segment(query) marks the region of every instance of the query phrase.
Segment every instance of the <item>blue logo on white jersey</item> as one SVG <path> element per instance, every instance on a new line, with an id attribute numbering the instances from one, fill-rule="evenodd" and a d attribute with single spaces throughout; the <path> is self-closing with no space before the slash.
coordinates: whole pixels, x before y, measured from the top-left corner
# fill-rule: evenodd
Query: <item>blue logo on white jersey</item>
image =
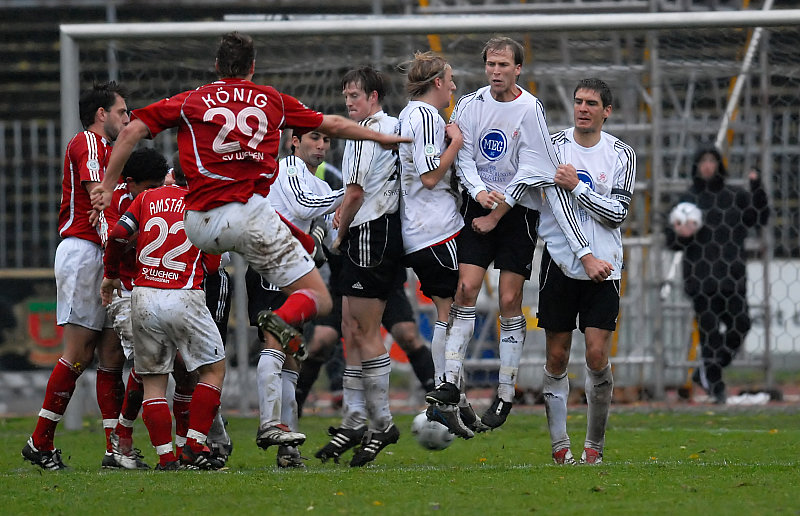
<path id="1" fill-rule="evenodd" d="M 577 172 L 578 179 L 588 185 L 591 190 L 595 192 L 595 187 L 593 179 L 591 175 L 587 171 L 578 169 Z M 578 210 L 581 221 L 584 222 L 588 221 L 589 215 L 583 207 L 579 207 Z"/>
<path id="2" fill-rule="evenodd" d="M 480 151 L 483 156 L 490 161 L 496 161 L 502 158 L 507 150 L 507 140 L 505 134 L 501 131 L 497 129 L 490 129 L 482 138 L 480 142 Z"/>
<path id="3" fill-rule="evenodd" d="M 592 176 L 588 172 L 584 170 L 578 169 L 576 172 L 579 180 L 587 184 L 593 191 L 595 190 L 594 183 Z"/>

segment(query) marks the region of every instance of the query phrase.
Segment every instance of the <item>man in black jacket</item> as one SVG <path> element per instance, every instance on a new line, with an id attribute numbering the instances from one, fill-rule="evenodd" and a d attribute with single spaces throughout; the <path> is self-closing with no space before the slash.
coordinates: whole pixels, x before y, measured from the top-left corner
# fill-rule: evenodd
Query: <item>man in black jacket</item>
<path id="1" fill-rule="evenodd" d="M 692 173 L 693 184 L 679 201 L 694 203 L 702 212 L 702 222 L 675 220 L 666 231 L 666 243 L 671 249 L 684 251 L 683 262 L 684 290 L 691 297 L 696 315 L 700 337 L 703 365 L 693 376 L 712 397 L 715 403 L 726 403 L 725 383 L 722 379 L 722 368 L 730 364 L 751 326 L 746 293 L 746 254 L 744 242 L 750 228 L 759 228 L 767 223 L 769 215 L 767 197 L 757 170 L 751 170 L 748 176 L 750 191 L 726 184 L 727 171 L 717 150 L 712 148 L 700 151 L 694 161 Z"/>

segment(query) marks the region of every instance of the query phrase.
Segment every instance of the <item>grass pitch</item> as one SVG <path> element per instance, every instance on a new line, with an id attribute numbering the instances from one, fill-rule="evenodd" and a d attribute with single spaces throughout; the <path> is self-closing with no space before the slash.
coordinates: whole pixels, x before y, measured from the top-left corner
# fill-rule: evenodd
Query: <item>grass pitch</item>
<path id="1" fill-rule="evenodd" d="M 797 490 L 800 485 L 800 407 L 656 409 L 648 410 L 614 407 L 609 424 L 604 462 L 601 466 L 553 466 L 544 411 L 513 412 L 502 428 L 467 441 L 458 440 L 445 451 L 435 452 L 421 449 L 410 434 L 411 415 L 395 416 L 402 435 L 399 443 L 384 450 L 374 464 L 358 469 L 348 467 L 349 452 L 340 464 L 322 463 L 312 456 L 327 440 L 326 427 L 340 423 L 338 418 L 308 416 L 301 419 L 301 428 L 309 437 L 301 452 L 309 458 L 306 470 L 277 470 L 274 451 L 263 451 L 254 446 L 256 419 L 231 417 L 229 427 L 235 446 L 228 470 L 216 472 L 100 471 L 104 438 L 98 421 L 86 419 L 84 431 L 59 431 L 56 443 L 71 471 L 46 473 L 23 461 L 19 453 L 35 424 L 35 418 L 0 418 L 0 512 L 6 514 L 404 514 L 504 515 L 528 513 L 553 514 L 800 514 Z M 569 428 L 575 456 L 579 458 L 585 430 L 585 407 L 570 411 Z M 137 421 L 135 439 L 151 466 L 158 463 L 142 423 Z"/>

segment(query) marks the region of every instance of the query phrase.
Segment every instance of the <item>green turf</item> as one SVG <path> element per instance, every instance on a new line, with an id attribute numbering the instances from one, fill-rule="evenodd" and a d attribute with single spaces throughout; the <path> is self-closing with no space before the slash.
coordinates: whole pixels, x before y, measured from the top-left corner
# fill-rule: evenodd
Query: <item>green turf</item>
<path id="1" fill-rule="evenodd" d="M 352 470 L 347 464 L 321 463 L 312 456 L 326 441 L 325 429 L 338 419 L 308 416 L 300 424 L 309 437 L 301 451 L 309 458 L 307 470 L 284 471 L 276 469 L 274 451 L 263 452 L 254 445 L 255 419 L 230 417 L 229 430 L 236 444 L 226 472 L 153 472 L 101 471 L 103 435 L 98 422 L 87 420 L 84 431 L 60 431 L 56 440 L 72 470 L 65 472 L 44 472 L 23 461 L 19 453 L 35 422 L 33 418 L 0 419 L 0 513 L 5 514 L 404 514 L 498 515 L 531 513 L 548 514 L 699 514 L 703 515 L 800 514 L 797 490 L 800 483 L 800 408 L 663 411 L 616 409 L 611 416 L 603 466 L 552 466 L 544 412 L 513 413 L 503 428 L 467 441 L 459 440 L 443 452 L 428 452 L 417 445 L 409 432 L 412 415 L 396 416 L 402 435 L 399 443 L 384 450 L 372 466 Z M 570 411 L 569 429 L 578 457 L 585 427 L 584 410 Z M 157 461 L 143 425 L 137 422 L 136 439 L 152 466 Z"/>

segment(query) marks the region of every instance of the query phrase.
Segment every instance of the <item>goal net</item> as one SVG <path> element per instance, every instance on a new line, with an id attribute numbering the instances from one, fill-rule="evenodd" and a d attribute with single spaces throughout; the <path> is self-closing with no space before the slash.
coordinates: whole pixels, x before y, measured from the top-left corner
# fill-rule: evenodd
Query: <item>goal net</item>
<path id="1" fill-rule="evenodd" d="M 739 356 L 740 364 L 769 368 L 777 352 L 796 360 L 800 357 L 800 325 L 796 324 L 800 279 L 796 258 L 800 253 L 800 180 L 797 172 L 800 161 L 800 58 L 800 9 L 779 12 L 732 12 L 578 16 L 518 16 L 371 18 L 300 18 L 277 22 L 62 26 L 62 64 L 66 64 L 62 86 L 64 139 L 76 131 L 77 89 L 114 76 L 132 92 L 127 103 L 132 109 L 214 80 L 214 54 L 220 34 L 235 29 L 253 35 L 258 50 L 254 82 L 269 84 L 322 112 L 346 114 L 339 80 L 350 68 L 370 64 L 385 72 L 391 86 L 383 108 L 394 116 L 405 106 L 404 78 L 397 68 L 417 51 L 436 50 L 452 64 L 458 97 L 486 84 L 480 51 L 491 34 L 505 34 L 523 43 L 527 53 L 519 83 L 544 101 L 550 131 L 572 126 L 572 97 L 575 84 L 581 78 L 598 77 L 608 82 L 614 94 L 614 111 L 605 129 L 633 147 L 638 155 L 638 178 L 633 204 L 623 230 L 626 240 L 626 264 L 619 331 L 613 346 L 620 384 L 664 386 L 681 382 L 687 370 L 692 311 L 679 286 L 680 272 L 672 296 L 664 302 L 658 295 L 672 256 L 662 245 L 666 216 L 678 195 L 689 186 L 693 154 L 703 146 L 713 145 L 720 131 L 731 183 L 746 187 L 746 173 L 754 166 L 761 170 L 771 202 L 772 218 L 762 233 L 751 232 L 748 289 L 753 327 Z M 540 364 L 543 357 L 543 336 L 532 330 L 528 364 Z M 168 157 L 175 149 L 174 134 L 163 134 L 155 141 Z M 536 274 L 525 297 L 535 315 Z M 338 142 L 330 160 L 338 166 L 343 142 Z M 734 83 L 742 72 L 743 87 L 733 100 Z M 756 46 L 753 42 L 754 29 L 760 24 L 765 26 Z M 582 357 L 580 339 L 576 339 L 575 356 Z M 735 108 L 728 119 L 725 115 L 729 103 Z M 744 66 L 750 48 L 752 60 Z"/>

